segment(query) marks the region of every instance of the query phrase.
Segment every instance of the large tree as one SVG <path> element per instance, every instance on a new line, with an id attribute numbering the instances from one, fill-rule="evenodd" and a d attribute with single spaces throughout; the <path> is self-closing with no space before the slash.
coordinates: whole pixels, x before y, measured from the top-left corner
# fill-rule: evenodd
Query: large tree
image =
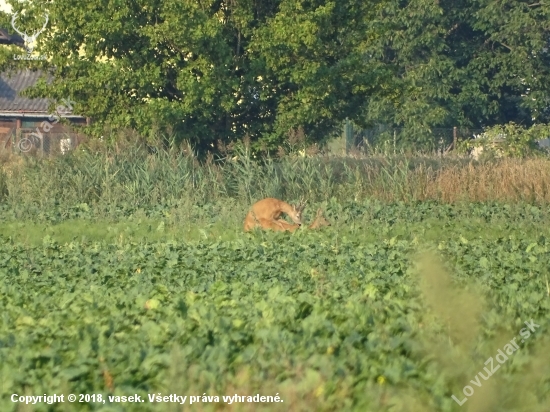
<path id="1" fill-rule="evenodd" d="M 76 110 L 95 119 L 97 127 L 132 128 L 147 136 L 169 128 L 180 139 L 186 139 L 205 149 L 216 143 L 249 136 L 257 147 L 275 148 L 291 129 L 302 128 L 311 140 L 323 140 L 339 131 L 346 117 L 365 127 L 378 123 L 407 128 L 412 140 L 435 127 L 467 126 L 476 127 L 511 121 L 522 123 L 548 120 L 550 73 L 549 55 L 550 7 L 546 2 L 511 0 L 335 0 L 92 0 L 85 2 L 75 0 L 23 3 L 12 0 L 14 11 L 21 11 L 22 26 L 41 25 L 40 17 L 46 9 L 50 18 L 50 28 L 38 37 L 38 50 L 50 57 L 50 61 L 29 63 L 54 70 L 54 85 L 41 84 L 32 94 L 76 100 Z M 24 64 L 0 55 L 2 66 Z M 3 15 L 4 24 L 9 26 L 9 16 Z"/>
<path id="2" fill-rule="evenodd" d="M 548 51 L 550 35 L 550 4 L 546 2 L 510 0 L 415 0 L 409 1 L 389 0 L 377 17 L 377 23 L 385 27 L 380 31 L 389 35 L 380 37 L 373 57 L 396 68 L 395 93 L 384 96 L 373 96 L 367 112 L 367 120 L 420 130 L 429 128 L 458 126 L 479 127 L 512 121 L 529 124 L 534 120 L 547 122 L 549 113 L 544 109 L 550 107 L 550 55 Z"/>
<path id="3" fill-rule="evenodd" d="M 55 69 L 54 85 L 41 84 L 30 95 L 46 95 L 58 99 L 70 96 L 76 103 L 77 110 L 96 119 L 96 126 L 128 127 L 147 135 L 168 128 L 181 139 L 187 139 L 204 148 L 220 140 L 225 141 L 249 135 L 258 146 L 275 147 L 290 130 L 302 127 L 311 138 L 323 139 L 339 128 L 346 115 L 359 115 L 361 104 L 382 82 L 377 78 L 386 74 L 363 59 L 362 42 L 374 4 L 359 0 L 342 2 L 277 0 L 116 0 L 102 1 L 56 0 L 51 2 L 11 3 L 16 11 L 25 8 L 27 16 L 39 16 L 46 9 L 53 27 L 39 37 L 39 50 L 52 59 L 42 65 Z"/>

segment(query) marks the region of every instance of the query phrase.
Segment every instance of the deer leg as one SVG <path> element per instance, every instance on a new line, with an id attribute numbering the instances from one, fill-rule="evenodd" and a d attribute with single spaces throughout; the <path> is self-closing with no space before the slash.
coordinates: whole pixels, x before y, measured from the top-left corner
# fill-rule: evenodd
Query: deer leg
<path id="1" fill-rule="evenodd" d="M 290 224 L 287 222 L 281 219 L 277 221 L 276 221 L 282 228 L 284 230 L 293 232 L 300 227 L 300 225 L 294 224 Z"/>

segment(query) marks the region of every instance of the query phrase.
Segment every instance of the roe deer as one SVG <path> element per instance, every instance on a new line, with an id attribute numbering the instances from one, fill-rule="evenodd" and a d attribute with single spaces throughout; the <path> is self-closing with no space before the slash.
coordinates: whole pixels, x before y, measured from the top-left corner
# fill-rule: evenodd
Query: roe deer
<path id="1" fill-rule="evenodd" d="M 247 219 L 245 219 L 245 231 L 249 231 L 251 229 L 255 227 L 259 227 L 263 229 L 271 229 L 277 231 L 288 231 L 293 232 L 301 226 L 301 224 L 291 224 L 281 219 L 277 220 L 271 219 L 258 219 L 257 217 L 252 226 L 247 226 L 249 216 L 247 214 Z M 322 209 L 319 208 L 317 211 L 316 216 L 314 220 L 308 227 L 310 229 L 317 229 L 321 227 L 327 226 L 331 226 L 331 223 L 324 218 Z"/>
<path id="2" fill-rule="evenodd" d="M 324 226 L 331 226 L 331 223 L 324 218 L 322 209 L 319 208 L 317 211 L 316 216 L 314 220 L 308 227 L 310 229 L 317 229 Z M 293 232 L 301 226 L 289 224 L 285 222 L 285 229 L 283 230 L 287 230 Z"/>
<path id="3" fill-rule="evenodd" d="M 320 227 L 327 226 L 331 226 L 331 223 L 324 218 L 322 209 L 319 208 L 316 213 L 316 217 L 312 223 L 309 227 L 311 229 L 316 229 Z"/>
<path id="4" fill-rule="evenodd" d="M 281 219 L 279 219 L 282 213 L 284 213 L 290 217 L 295 223 L 298 228 L 301 224 L 301 215 L 306 203 L 302 200 L 299 205 L 291 205 L 278 199 L 272 198 L 266 198 L 255 203 L 251 208 L 244 221 L 244 230 L 248 231 L 256 227 L 266 228 L 281 231 L 287 230 L 287 226 L 293 226 Z"/>

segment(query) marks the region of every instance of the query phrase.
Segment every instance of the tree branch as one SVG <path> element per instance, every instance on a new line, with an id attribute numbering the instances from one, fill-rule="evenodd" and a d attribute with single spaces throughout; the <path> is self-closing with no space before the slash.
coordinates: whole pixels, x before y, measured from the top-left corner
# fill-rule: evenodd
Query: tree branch
<path id="1" fill-rule="evenodd" d="M 496 41 L 500 44 L 511 51 L 513 51 L 512 47 L 509 46 L 502 42 L 498 41 Z"/>
<path id="2" fill-rule="evenodd" d="M 511 51 L 513 51 L 513 48 L 500 41 L 493 39 L 488 38 L 484 43 L 485 44 L 491 43 L 494 48 L 494 44 L 497 43 L 503 46 Z"/>

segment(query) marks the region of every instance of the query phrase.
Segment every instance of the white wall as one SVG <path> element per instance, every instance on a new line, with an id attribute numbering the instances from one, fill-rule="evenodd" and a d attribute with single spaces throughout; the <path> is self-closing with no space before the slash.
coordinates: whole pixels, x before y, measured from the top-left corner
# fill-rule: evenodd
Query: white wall
<path id="1" fill-rule="evenodd" d="M 4 12 L 11 13 L 11 6 L 7 5 L 5 1 L 6 0 L 0 0 L 0 10 Z"/>

